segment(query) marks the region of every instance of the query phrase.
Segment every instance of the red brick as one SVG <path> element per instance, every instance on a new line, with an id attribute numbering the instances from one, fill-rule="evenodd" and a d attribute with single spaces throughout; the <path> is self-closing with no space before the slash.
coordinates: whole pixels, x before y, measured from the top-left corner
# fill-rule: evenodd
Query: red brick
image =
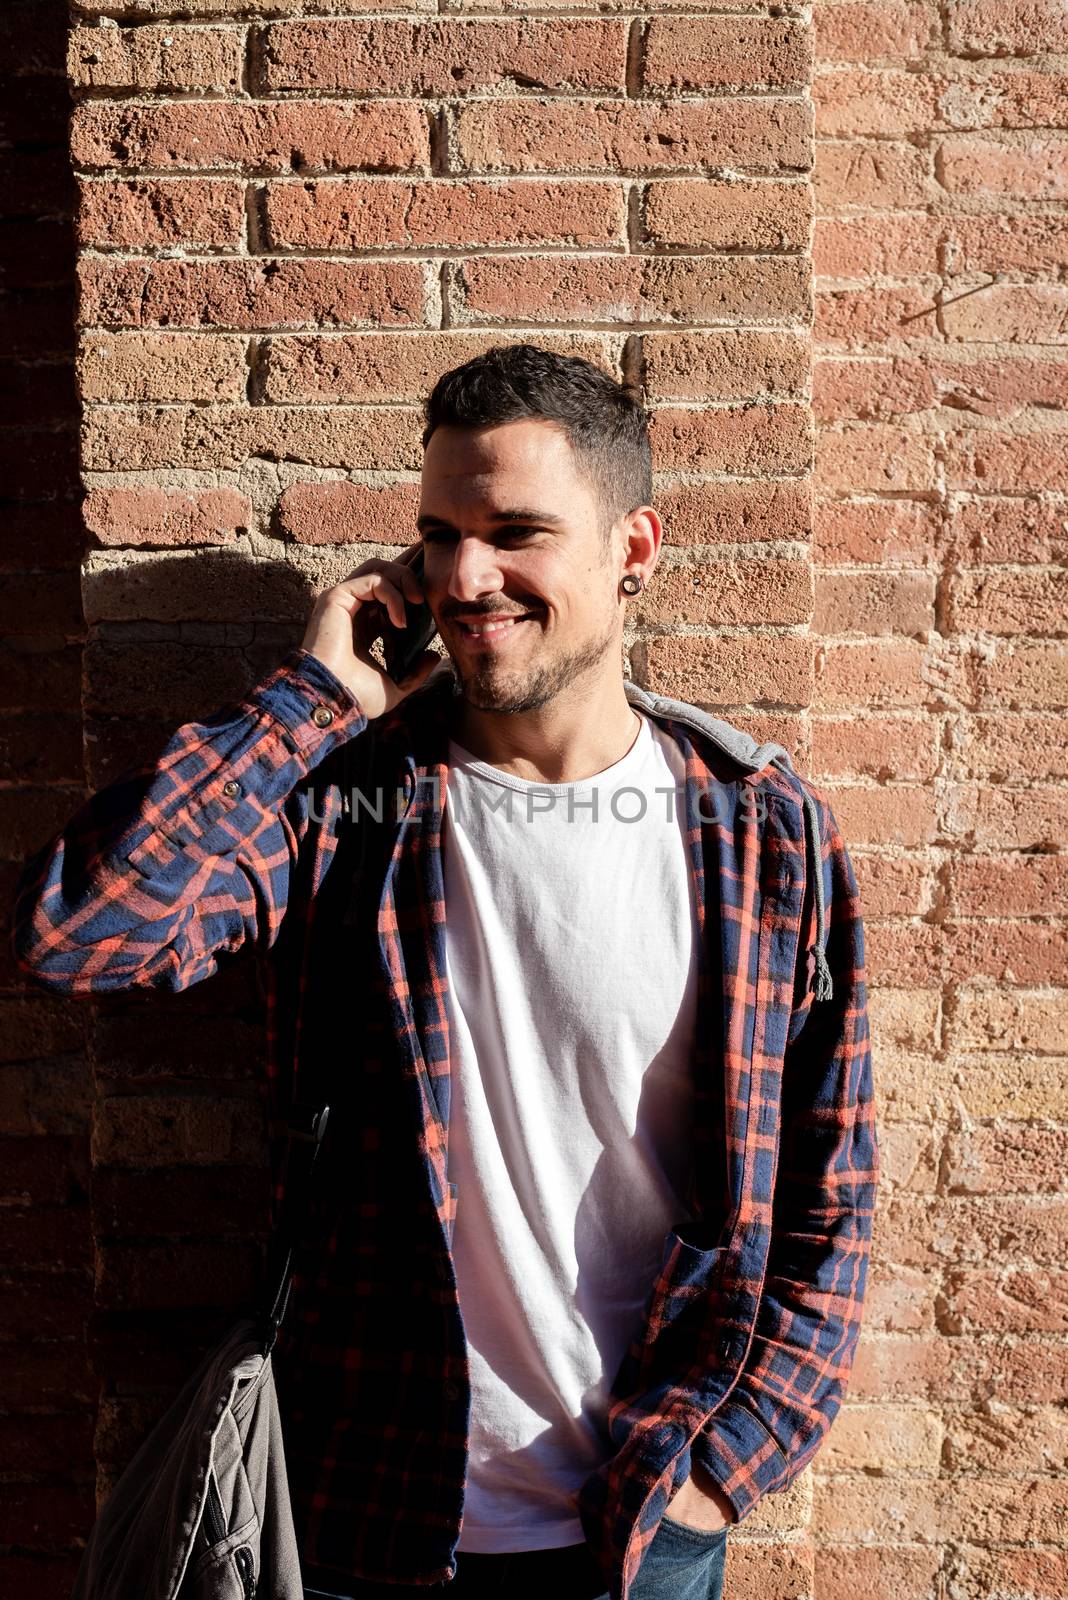
<path id="1" fill-rule="evenodd" d="M 100 1382 L 91 1370 L 82 1338 L 66 1338 L 53 1341 L 41 1337 L 38 1324 L 21 1339 L 0 1341 L 0 1384 L 5 1397 L 5 1406 L 12 1411 L 39 1411 L 44 1407 L 64 1412 L 74 1407 L 96 1405 Z M 51 1287 L 42 1286 L 37 1298 L 43 1318 L 47 1318 Z M 90 1283 L 81 1293 L 84 1314 L 88 1315 L 92 1308 Z"/>
<path id="2" fill-rule="evenodd" d="M 1068 884 L 1068 859 L 1060 856 L 1007 856 L 999 853 L 992 855 L 960 855 L 950 864 L 947 885 L 947 904 L 960 915 L 1042 915 L 1053 905 L 1064 903 Z M 1022 1002 L 1019 997 L 1009 996 L 1004 1003 L 1015 1021 Z M 1036 1038 L 1026 1048 L 1040 1048 Z M 966 1009 L 962 1001 L 961 1013 Z"/>
<path id="3" fill-rule="evenodd" d="M 222 1163 L 255 1164 L 262 1154 L 259 1118 L 248 1115 L 247 1100 L 204 1095 L 193 1098 L 161 1095 L 113 1095 L 96 1102 L 93 1137 L 93 1158 L 95 1166 L 169 1167 L 184 1164 L 213 1166 Z"/>
<path id="4" fill-rule="evenodd" d="M 101 405 L 87 411 L 82 453 L 86 469 L 95 471 L 136 470 L 177 467 L 211 470 L 243 467 L 251 456 L 300 460 L 313 465 L 349 468 L 353 461 L 373 461 L 378 470 L 419 469 L 421 421 L 416 411 L 357 407 L 210 406 L 128 407 Z"/>
<path id="5" fill-rule="evenodd" d="M 1068 931 L 1056 925 L 1021 921 L 946 924 L 943 930 L 942 961 L 946 981 L 966 982 L 985 981 L 1032 986 L 1062 982 L 1068 954 Z M 1019 791 L 1009 791 L 1009 800 L 1019 798 Z M 1022 828 L 1026 823 L 1026 815 L 1016 825 Z"/>
<path id="6" fill-rule="evenodd" d="M 809 536 L 811 517 L 811 495 L 808 480 L 753 481 L 746 483 L 711 482 L 702 484 L 674 483 L 668 477 L 658 482 L 654 498 L 664 526 L 665 544 L 742 543 L 753 541 L 804 540 Z"/>
<path id="7" fill-rule="evenodd" d="M 532 321 L 539 325 L 623 319 L 636 322 L 714 325 L 741 319 L 803 320 L 809 300 L 808 265 L 800 258 L 678 258 L 605 257 L 572 260 L 542 256 L 529 258 L 497 258 L 466 261 L 456 269 L 450 303 L 456 322 Z"/>
<path id="8" fill-rule="evenodd" d="M 1002 710 L 988 715 L 965 714 L 958 719 L 954 732 L 953 748 L 946 765 L 946 775 L 959 781 L 1012 782 L 1027 779 L 1052 779 L 1063 773 L 1068 753 L 1068 720 L 1049 711 L 1026 713 Z"/>
<path id="9" fill-rule="evenodd" d="M 1032 1478 L 996 1477 L 971 1473 L 958 1478 L 894 1475 L 837 1475 L 829 1483 L 816 1479 L 813 1511 L 826 1540 L 835 1543 L 856 1537 L 858 1531 L 902 1545 L 998 1540 L 1043 1543 L 1056 1541 L 1066 1513 L 1064 1480 L 1043 1476 Z"/>
<path id="10" fill-rule="evenodd" d="M 682 92 L 735 91 L 756 88 L 801 91 L 807 86 L 811 62 L 811 33 L 805 24 L 789 17 L 653 16 L 649 24 L 642 67 L 642 93 L 654 95 L 673 95 Z"/>
<path id="11" fill-rule="evenodd" d="M 674 623 L 710 626 L 787 625 L 808 622 L 811 610 L 811 585 L 807 562 L 762 560 L 702 561 L 674 565 L 659 564 L 642 596 L 635 601 L 631 620 L 636 627 L 669 625 Z"/>
<path id="12" fill-rule="evenodd" d="M 118 717 L 144 717 L 145 707 L 174 724 L 239 698 L 250 685 L 251 666 L 245 654 L 255 657 L 255 651 L 173 641 L 114 644 L 95 640 L 86 648 L 83 703 L 88 714 L 98 713 Z"/>
<path id="13" fill-rule="evenodd" d="M 1068 1153 L 1068 1129 L 1006 1120 L 996 1125 L 973 1124 L 951 1134 L 947 1142 L 947 1161 L 950 1180 L 957 1192 L 988 1193 L 1009 1192 L 1024 1193 L 1057 1189 Z"/>
<path id="14" fill-rule="evenodd" d="M 1068 140 L 1054 135 L 1037 138 L 1031 135 L 1019 143 L 1011 134 L 998 139 L 970 134 L 962 137 L 944 139 L 936 152 L 936 163 L 940 181 L 950 194 L 967 196 L 1008 197 L 1015 203 L 1033 200 L 1062 200 L 1068 197 Z"/>
<path id="15" fill-rule="evenodd" d="M 279 22 L 263 28 L 263 86 L 266 91 L 303 90 L 344 93 L 449 96 L 494 90 L 532 81 L 550 90 L 624 91 L 625 82 L 627 23 L 619 19 L 497 19 L 470 21 L 451 18 L 413 23 L 401 19 Z"/>
<path id="16" fill-rule="evenodd" d="M 896 783 L 873 788 L 867 785 L 841 786 L 835 789 L 834 810 L 844 838 L 859 845 L 890 845 L 910 848 L 930 845 L 937 834 L 933 796 L 918 785 Z M 907 934 L 915 941 L 917 932 L 910 927 Z M 873 972 L 881 970 L 873 957 Z M 922 960 L 923 952 L 917 951 L 917 956 Z"/>
<path id="17" fill-rule="evenodd" d="M 954 1585 L 962 1600 L 984 1600 L 995 1594 L 1027 1595 L 1027 1600 L 1061 1600 L 1068 1591 L 1068 1550 L 1046 1546 L 981 1545 L 954 1544 Z"/>
<path id="18" fill-rule="evenodd" d="M 935 436 L 887 423 L 873 423 L 825 430 L 817 438 L 818 453 L 816 479 L 818 487 L 855 493 L 864 490 L 922 491 L 928 489 L 935 478 Z"/>
<path id="19" fill-rule="evenodd" d="M 936 216 L 895 215 L 891 212 L 886 214 L 846 217 L 817 216 L 813 231 L 813 268 L 820 278 L 857 278 L 882 275 L 897 277 L 934 274 L 939 271 L 939 242 L 948 225 Z M 860 294 L 903 292 L 907 295 L 910 291 L 876 291 L 867 285 Z"/>
<path id="20" fill-rule="evenodd" d="M 21 150 L 0 150 L 0 194 L 2 198 L 2 214 L 5 218 L 46 216 L 53 217 L 67 217 L 73 215 L 77 202 L 77 187 L 70 168 L 69 152 L 58 146 L 53 148 Z"/>
<path id="21" fill-rule="evenodd" d="M 95 1499 L 91 1484 L 76 1486 L 53 1483 L 28 1483 L 6 1482 L 0 1487 L 0 1542 L 21 1552 L 59 1552 L 72 1547 L 84 1534 L 94 1517 Z"/>
<path id="22" fill-rule="evenodd" d="M 920 280 L 901 286 L 868 285 L 860 289 L 818 286 L 814 338 L 821 349 L 866 349 L 872 346 L 919 345 L 923 356 L 937 330 L 937 280 Z"/>
<path id="23" fill-rule="evenodd" d="M 83 620 L 79 577 L 75 570 L 53 574 L 43 582 L 40 573 L 15 571 L 7 573 L 0 594 L 0 632 L 25 636 L 64 634 L 69 637 L 81 633 Z"/>
<path id="24" fill-rule="evenodd" d="M 970 56 L 1028 56 L 1054 52 L 1063 47 L 1064 14 L 1058 0 L 1014 0 L 1011 4 L 1000 0 L 953 0 L 948 13 L 950 49 L 955 53 Z"/>
<path id="25" fill-rule="evenodd" d="M 815 508 L 812 530 L 812 552 L 815 562 L 827 567 L 856 561 L 867 566 L 877 562 L 925 563 L 937 554 L 938 528 L 938 510 L 922 501 L 901 501 L 821 501 Z"/>
<path id="26" fill-rule="evenodd" d="M 246 339 L 236 336 L 197 334 L 93 333 L 81 337 L 77 362 L 77 373 L 83 401 L 92 402 L 104 400 L 231 401 L 245 398 L 247 387 Z"/>
<path id="27" fill-rule="evenodd" d="M 170 168 L 248 171 L 260 176 L 290 173 L 308 174 L 350 171 L 430 171 L 429 128 L 424 110 L 403 100 L 356 103 L 270 103 L 183 101 L 155 105 L 99 100 L 76 105 L 71 116 L 71 154 L 77 166 L 107 169 L 149 168 L 159 172 Z"/>
<path id="28" fill-rule="evenodd" d="M 183 0 L 180 9 L 183 16 L 234 15 L 240 18 L 253 9 L 258 16 L 292 18 L 308 12 L 321 16 L 350 13 L 352 9 L 352 0 L 256 0 L 253 6 L 249 0 Z M 173 15 L 178 8 L 173 0 L 108 0 L 108 13 L 140 21 L 147 17 Z M 370 13 L 397 9 L 395 0 L 360 0 L 362 12 Z M 435 0 L 410 0 L 405 9 L 413 13 L 435 10 Z"/>
<path id="29" fill-rule="evenodd" d="M 285 536 L 303 544 L 338 544 L 354 542 L 393 543 L 399 532 L 412 530 L 418 510 L 420 494 L 418 483 L 398 483 L 380 487 L 348 482 L 292 483 L 282 494 L 279 505 L 279 527 Z"/>
<path id="30" fill-rule="evenodd" d="M 938 1592 L 943 1556 L 939 1548 L 901 1547 L 895 1539 L 890 1543 L 821 1545 L 816 1548 L 814 1560 L 814 1593 L 822 1600 L 856 1600 L 857 1595 L 864 1595 L 866 1600 L 924 1600 Z M 824 8 L 828 10 L 869 9 L 848 5 Z"/>
<path id="31" fill-rule="evenodd" d="M 1036 707 L 1040 706 L 1061 707 L 1068 703 L 1068 645 L 1060 641 L 1047 643 L 1021 640 L 998 644 L 991 649 L 984 649 L 975 664 L 975 694 L 977 703 L 982 706 Z"/>
<path id="32" fill-rule="evenodd" d="M 816 577 L 813 627 L 824 637 L 856 632 L 871 636 L 882 634 L 921 635 L 934 628 L 935 579 L 933 574 L 898 572 L 885 573 L 867 571 L 854 574 L 818 572 Z"/>
<path id="33" fill-rule="evenodd" d="M 966 288 L 955 283 L 939 318 L 949 340 L 973 343 L 1053 343 L 1060 337 L 1068 311 L 1068 287 L 1056 284 L 994 284 L 984 278 Z"/>
<path id="34" fill-rule="evenodd" d="M 929 363 L 930 375 L 940 402 L 977 415 L 1008 418 L 1028 407 L 1038 406 L 1051 410 L 1068 408 L 1068 363 L 1053 356 L 1042 358 L 1002 356 L 995 359 L 931 356 Z"/>
<path id="35" fill-rule="evenodd" d="M 623 189 L 617 182 L 474 180 L 470 182 L 439 180 L 410 184 L 384 179 L 374 182 L 314 182 L 269 185 L 264 195 L 264 223 L 270 247 L 334 249 L 458 248 L 487 245 L 564 244 L 593 247 L 623 242 L 626 221 Z"/>
<path id="36" fill-rule="evenodd" d="M 1065 448 L 1065 431 L 1009 435 L 1002 430 L 971 428 L 947 434 L 945 448 L 945 479 L 948 488 L 980 492 L 1019 492 L 1023 490 L 1065 491 L 1068 487 L 1068 452 Z"/>
<path id="37" fill-rule="evenodd" d="M 88 492 L 83 505 L 84 523 L 102 545 L 184 547 L 229 543 L 240 533 L 248 529 L 252 508 L 247 496 L 231 488 L 169 490 L 145 486 L 129 488 L 115 487 L 95 489 Z"/>
<path id="38" fill-rule="evenodd" d="M 141 250 L 167 245 L 238 247 L 244 231 L 243 188 L 237 183 L 220 179 L 132 179 L 102 178 L 79 180 L 79 208 L 75 230 L 81 246 L 104 247 L 123 245 Z"/>
<path id="39" fill-rule="evenodd" d="M 959 64 L 951 75 L 932 75 L 937 93 L 938 124 L 954 129 L 1009 128 L 1045 128 L 1065 126 L 1068 77 L 1052 71 L 1036 72 L 984 62 Z"/>
<path id="40" fill-rule="evenodd" d="M 240 88 L 244 41 L 242 29 L 144 24 L 136 28 L 72 27 L 66 63 L 71 84 L 79 88 L 142 91 L 177 91 L 233 93 Z"/>
<path id="41" fill-rule="evenodd" d="M 943 829 L 952 840 L 966 840 L 970 847 L 1048 852 L 1060 848 L 1060 841 L 1068 824 L 1068 807 L 1063 786 L 1032 785 L 1027 788 L 985 788 L 974 785 L 946 784 L 942 798 L 944 812 Z"/>
<path id="42" fill-rule="evenodd" d="M 0 641 L 0 694 L 4 710 L 50 711 L 57 703 L 77 705 L 80 690 L 81 644 L 64 638 L 57 626 L 49 635 L 25 634 Z M 60 817 L 57 827 L 65 820 Z"/>
<path id="43" fill-rule="evenodd" d="M 3 1138 L 0 1142 L 0 1192 L 6 1202 L 14 1201 L 20 1205 L 35 1204 L 56 1206 L 75 1199 L 79 1190 L 88 1193 L 89 1169 L 87 1141 L 81 1136 L 36 1135 L 31 1137 Z"/>
<path id="44" fill-rule="evenodd" d="M 693 636 L 653 637 L 641 645 L 642 655 L 647 666 L 649 684 L 656 691 L 704 705 L 731 708 L 765 704 L 805 706 L 811 698 L 811 652 L 808 641 L 795 634 L 756 634 L 751 630 L 748 634 L 703 638 Z"/>
<path id="45" fill-rule="evenodd" d="M 64 52 L 67 30 L 67 18 L 64 12 L 57 13 L 33 0 L 10 0 L 0 11 L 0 53 L 5 61 L 11 63 L 12 75 L 64 75 Z"/>
<path id="46" fill-rule="evenodd" d="M 165 1243 L 140 1245 L 103 1243 L 98 1247 L 97 1278 L 99 1305 L 115 1311 L 138 1312 L 232 1306 L 235 1300 L 250 1297 L 256 1291 L 259 1253 L 253 1244 L 212 1241 L 184 1240 Z"/>
<path id="47" fill-rule="evenodd" d="M 50 1267 L 58 1261 L 68 1270 L 75 1271 L 92 1267 L 93 1245 L 87 1206 L 36 1206 L 6 1205 L 0 1208 L 0 1245 L 6 1269 L 15 1271 Z"/>
<path id="48" fill-rule="evenodd" d="M 11 362 L 46 362 L 57 363 L 69 360 L 72 343 L 71 326 L 73 321 L 74 285 L 66 284 L 21 291 L 16 299 L 14 295 L 0 303 L 0 331 L 5 359 Z"/>
<path id="49" fill-rule="evenodd" d="M 497 334 L 449 330 L 410 334 L 364 334 L 322 337 L 312 335 L 264 339 L 261 348 L 262 394 L 268 401 L 357 401 L 364 403 L 421 402 L 439 374 L 502 342 Z M 603 335 L 578 333 L 548 335 L 538 339 L 539 347 L 592 360 L 618 379 L 621 375 L 615 342 Z"/>
<path id="50" fill-rule="evenodd" d="M 427 267 L 415 261 L 235 260 L 129 260 L 86 257 L 79 262 L 81 293 L 80 321 L 89 324 L 230 328 L 302 328 L 418 326 L 423 322 Z"/>
<path id="51" fill-rule="evenodd" d="M 938 193 L 931 171 L 930 158 L 926 150 L 885 140 L 865 143 L 855 139 L 834 143 L 818 143 L 815 171 L 815 200 L 820 213 L 825 214 L 860 207 L 883 211 L 922 207 L 934 201 Z"/>
<path id="52" fill-rule="evenodd" d="M 742 328 L 721 332 L 648 333 L 643 339 L 644 387 L 647 400 L 753 399 L 771 394 L 802 394 L 809 378 L 809 340 L 800 334 Z"/>
<path id="53" fill-rule="evenodd" d="M 15 1416 L 0 1416 L 0 1446 L 8 1473 L 13 1477 L 62 1473 L 66 1478 L 91 1477 L 93 1470 L 93 1416 L 87 1411 L 62 1414 L 39 1413 L 30 1418 Z M 5 1586 L 0 1566 L 0 1590 L 8 1595 L 28 1594 L 35 1600 L 45 1591 L 37 1587 L 21 1590 Z"/>
<path id="54" fill-rule="evenodd" d="M 1063 263 L 1063 222 L 1056 216 L 1000 215 L 986 211 L 979 215 L 948 216 L 941 224 L 943 271 L 947 277 L 977 272 L 985 274 L 997 272 L 1057 272 Z"/>
<path id="55" fill-rule="evenodd" d="M 147 1172 L 98 1167 L 94 1174 L 93 1193 L 94 1230 L 97 1238 L 165 1237 L 233 1238 L 268 1232 L 266 1224 L 269 1204 L 269 1178 L 265 1168 L 237 1168 L 229 1162 L 212 1166 L 168 1167 Z"/>
<path id="56" fill-rule="evenodd" d="M 807 249 L 811 220 L 811 193 L 808 183 L 703 179 L 699 181 L 679 179 L 648 184 L 641 216 L 646 240 L 652 244 L 720 249 L 776 250 Z"/>
<path id="57" fill-rule="evenodd" d="M 1004 563 L 1013 564 L 1055 564 L 1068 558 L 1068 537 L 1060 507 L 1033 495 L 1025 497 L 968 499 L 962 497 L 954 500 L 952 524 L 960 549 L 969 556 L 964 565 Z"/>
<path id="58" fill-rule="evenodd" d="M 1031 1269 L 1000 1272 L 981 1270 L 952 1270 L 947 1274 L 944 1292 L 945 1331 L 956 1333 L 1007 1333 L 1068 1332 L 1068 1272 Z M 1006 1470 L 1008 1463 L 999 1460 L 1000 1470 Z"/>
<path id="59" fill-rule="evenodd" d="M 679 100 L 658 103 L 557 100 L 477 100 L 457 106 L 454 115 L 456 170 L 509 173 L 546 171 L 634 173 L 703 171 L 709 165 L 770 172 L 806 169 L 811 163 L 812 119 L 809 106 L 800 100 L 734 97 L 698 103 Z"/>
<path id="60" fill-rule="evenodd" d="M 737 477 L 776 475 L 806 472 L 811 465 L 811 420 L 807 405 L 776 404 L 692 409 L 662 408 L 653 412 L 649 423 L 653 455 L 660 470 L 680 469 L 728 474 Z"/>
<path id="61" fill-rule="evenodd" d="M 813 409 L 817 420 L 832 424 L 837 419 L 850 417 L 862 420 L 881 420 L 925 411 L 935 404 L 934 385 L 927 365 L 922 359 L 897 357 L 882 359 L 836 357 L 815 360 L 812 377 Z"/>
<path id="62" fill-rule="evenodd" d="M 0 1131 L 15 1137 L 46 1134 L 81 1135 L 88 1129 L 90 1088 L 87 1070 L 79 1060 L 74 1066 L 48 1065 L 48 1057 L 66 1054 L 76 1057 L 84 1044 L 83 1029 L 76 1021 L 65 1025 L 62 1019 L 42 1017 L 35 1022 L 15 1013 L 21 1031 L 17 1037 L 4 1043 L 4 1059 L 8 1069 L 0 1076 Z M 6 1022 L 16 1009 L 32 1002 L 13 999 L 0 1004 Z M 48 817 L 41 826 L 43 808 L 37 808 L 39 843 L 45 843 L 49 835 Z M 18 1064 L 20 1050 L 26 1053 L 28 1064 Z"/>
<path id="63" fill-rule="evenodd" d="M 859 703 L 870 709 L 891 709 L 915 707 L 926 703 L 930 692 L 926 672 L 926 650 L 918 641 L 889 638 L 882 640 L 829 644 L 821 649 L 817 686 L 819 705 L 825 710 L 842 709 L 854 712 Z"/>
<path id="64" fill-rule="evenodd" d="M 57 713 L 45 724 L 37 714 L 0 716 L 0 780 L 11 783 L 29 785 L 56 783 L 75 783 L 81 780 L 83 769 L 82 730 L 78 715 Z"/>
<path id="65" fill-rule="evenodd" d="M 35 218 L 4 223 L 4 232 L 10 264 L 5 274 L 5 283 L 9 290 L 67 285 L 73 280 L 74 272 L 71 247 L 72 227 L 68 219 Z M 9 346 L 5 343 L 5 353 L 11 354 Z"/>
<path id="66" fill-rule="evenodd" d="M 824 4 L 814 10 L 813 17 L 816 57 L 821 62 L 841 61 L 862 62 L 884 59 L 912 59 L 922 56 L 940 36 L 938 9 L 930 0 L 889 0 L 884 4 L 863 0 L 854 3 Z"/>
<path id="67" fill-rule="evenodd" d="M 825 780 L 846 777 L 911 782 L 930 781 L 938 772 L 937 734 L 929 719 L 870 714 L 864 718 L 816 719 L 812 734 L 813 766 Z"/>
<path id="68" fill-rule="evenodd" d="M 812 88 L 816 109 L 817 136 L 824 139 L 881 136 L 892 129 L 896 137 L 927 134 L 937 123 L 938 79 L 927 73 L 892 71 L 863 71 L 852 69 L 825 69 L 816 73 Z"/>

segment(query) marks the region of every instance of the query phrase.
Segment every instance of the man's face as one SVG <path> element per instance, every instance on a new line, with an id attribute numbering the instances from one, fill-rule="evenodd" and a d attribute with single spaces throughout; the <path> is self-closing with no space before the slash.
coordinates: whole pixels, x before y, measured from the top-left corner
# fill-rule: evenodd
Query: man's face
<path id="1" fill-rule="evenodd" d="M 533 418 L 476 430 L 440 426 L 431 437 L 424 457 L 418 525 L 425 545 L 424 589 L 443 643 L 459 677 L 466 700 L 477 709 L 515 712 L 536 709 L 620 652 L 622 625 L 615 546 L 606 551 L 602 544 L 596 492 L 581 473 L 566 435 L 555 425 Z M 495 633 L 474 634 L 465 625 L 522 617 Z"/>

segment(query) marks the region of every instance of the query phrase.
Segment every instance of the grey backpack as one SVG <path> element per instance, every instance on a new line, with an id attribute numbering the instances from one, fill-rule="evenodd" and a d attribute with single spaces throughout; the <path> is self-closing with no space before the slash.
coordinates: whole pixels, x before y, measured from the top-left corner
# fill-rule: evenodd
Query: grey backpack
<path id="1" fill-rule="evenodd" d="M 96 1519 L 79 1568 L 71 1600 L 254 1600 L 303 1600 L 304 1592 L 287 1479 L 279 1406 L 270 1354 L 288 1301 L 296 1220 L 307 1206 L 307 1185 L 326 1127 L 328 1107 L 294 1106 L 288 1132 L 308 1152 L 302 1161 L 290 1144 L 291 1169 L 283 1218 L 272 1242 L 282 1261 L 270 1278 L 276 1286 L 262 1315 L 241 1317 L 206 1355 L 124 1470 Z"/>

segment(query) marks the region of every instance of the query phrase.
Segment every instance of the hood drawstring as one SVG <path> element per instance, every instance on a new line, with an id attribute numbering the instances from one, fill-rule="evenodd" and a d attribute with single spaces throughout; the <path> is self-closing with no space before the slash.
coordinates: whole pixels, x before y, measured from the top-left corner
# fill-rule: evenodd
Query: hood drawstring
<path id="1" fill-rule="evenodd" d="M 803 800 L 806 836 L 806 855 L 813 882 L 816 913 L 816 938 L 808 953 L 813 960 L 815 976 L 814 1001 L 830 1000 L 833 996 L 833 982 L 824 947 L 825 929 L 825 908 L 822 851 L 818 807 L 812 795 L 803 789 Z M 794 769 L 789 754 L 780 746 L 774 746 L 773 764 L 792 773 Z M 761 747 L 753 758 L 757 760 L 765 747 Z"/>
<path id="2" fill-rule="evenodd" d="M 814 798 L 806 791 L 803 796 L 806 822 L 810 838 L 810 852 L 814 866 L 814 881 L 816 916 L 816 940 L 810 951 L 814 958 L 816 979 L 814 994 L 815 1000 L 829 1000 L 833 993 L 833 983 L 824 948 L 824 934 L 825 916 L 823 871 L 818 812 Z"/>

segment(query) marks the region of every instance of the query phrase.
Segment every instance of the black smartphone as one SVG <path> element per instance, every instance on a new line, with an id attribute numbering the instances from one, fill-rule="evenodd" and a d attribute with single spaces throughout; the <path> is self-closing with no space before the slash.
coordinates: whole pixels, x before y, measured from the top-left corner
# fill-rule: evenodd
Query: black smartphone
<path id="1" fill-rule="evenodd" d="M 382 637 L 382 648 L 387 674 L 398 685 L 414 667 L 437 633 L 437 628 L 430 607 L 425 602 L 413 603 L 404 596 L 406 619 L 404 627 L 399 629 L 391 623 L 383 606 L 385 620 Z M 422 544 L 410 564 L 412 572 L 421 579 L 424 563 L 424 549 Z"/>

